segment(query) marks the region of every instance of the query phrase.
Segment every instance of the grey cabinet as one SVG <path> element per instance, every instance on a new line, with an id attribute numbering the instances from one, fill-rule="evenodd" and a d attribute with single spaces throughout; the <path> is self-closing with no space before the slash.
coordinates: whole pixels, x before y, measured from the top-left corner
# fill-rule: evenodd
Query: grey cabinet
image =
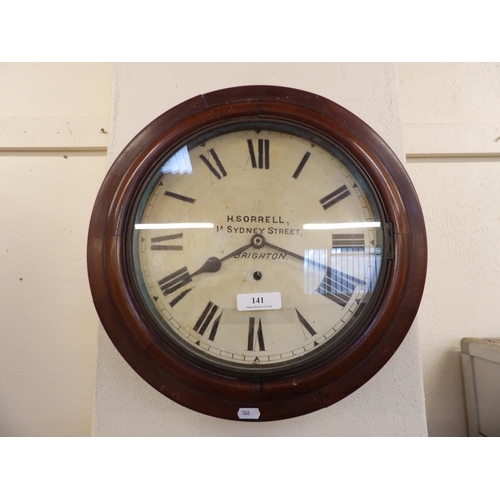
<path id="1" fill-rule="evenodd" d="M 500 437 L 500 338 L 463 338 L 461 344 L 462 360 L 469 431 L 470 437 L 479 436 Z"/>

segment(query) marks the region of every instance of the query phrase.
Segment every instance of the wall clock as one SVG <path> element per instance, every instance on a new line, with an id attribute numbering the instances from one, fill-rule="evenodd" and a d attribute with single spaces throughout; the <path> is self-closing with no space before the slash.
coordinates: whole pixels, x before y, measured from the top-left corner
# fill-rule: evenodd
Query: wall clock
<path id="1" fill-rule="evenodd" d="M 424 288 L 427 256 L 425 226 L 418 198 L 403 166 L 385 142 L 363 121 L 330 100 L 301 90 L 270 86 L 243 86 L 209 93 L 181 103 L 146 126 L 126 147 L 113 164 L 99 192 L 90 223 L 88 246 L 89 279 L 95 307 L 112 342 L 131 367 L 159 392 L 185 407 L 209 415 L 232 420 L 265 421 L 296 417 L 324 408 L 353 393 L 383 367 L 404 339 L 416 314 Z"/>

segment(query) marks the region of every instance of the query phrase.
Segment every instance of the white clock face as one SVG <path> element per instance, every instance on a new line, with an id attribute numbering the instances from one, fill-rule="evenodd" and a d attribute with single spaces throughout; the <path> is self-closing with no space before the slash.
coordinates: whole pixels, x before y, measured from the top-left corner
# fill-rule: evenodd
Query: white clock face
<path id="1" fill-rule="evenodd" d="M 270 370 L 303 360 L 333 344 L 346 333 L 375 297 L 383 252 L 383 238 L 377 200 L 360 172 L 334 147 L 298 130 L 259 123 L 245 128 L 220 131 L 192 141 L 158 166 L 157 171 L 143 191 L 134 215 L 132 262 L 139 293 L 163 335 L 206 361 L 251 370 Z"/>

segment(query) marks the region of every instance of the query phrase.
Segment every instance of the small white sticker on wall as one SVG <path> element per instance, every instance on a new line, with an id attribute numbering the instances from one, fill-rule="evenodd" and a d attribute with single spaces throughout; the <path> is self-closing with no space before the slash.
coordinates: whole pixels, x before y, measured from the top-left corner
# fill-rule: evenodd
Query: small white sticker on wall
<path id="1" fill-rule="evenodd" d="M 238 412 L 238 415 L 239 419 L 259 419 L 260 415 L 260 412 L 258 408 L 240 408 Z"/>
<path id="2" fill-rule="evenodd" d="M 237 307 L 238 311 L 263 310 L 281 309 L 282 305 L 281 300 L 281 292 L 269 292 L 267 293 L 262 293 L 240 294 L 237 295 Z"/>

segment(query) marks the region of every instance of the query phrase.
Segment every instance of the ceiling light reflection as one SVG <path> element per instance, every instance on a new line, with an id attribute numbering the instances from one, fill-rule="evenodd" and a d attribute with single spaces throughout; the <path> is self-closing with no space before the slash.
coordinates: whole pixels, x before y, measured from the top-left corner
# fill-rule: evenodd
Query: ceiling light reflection
<path id="1" fill-rule="evenodd" d="M 206 229 L 214 228 L 214 223 L 199 223 L 193 222 L 195 223 L 143 223 L 135 224 L 134 228 L 137 230 L 150 230 L 173 229 L 197 229 L 208 228 Z"/>
<path id="2" fill-rule="evenodd" d="M 304 224 L 303 227 L 304 230 L 321 230 L 344 229 L 370 228 L 380 227 L 382 223 L 378 222 L 347 222 L 345 223 L 318 223 Z"/>

